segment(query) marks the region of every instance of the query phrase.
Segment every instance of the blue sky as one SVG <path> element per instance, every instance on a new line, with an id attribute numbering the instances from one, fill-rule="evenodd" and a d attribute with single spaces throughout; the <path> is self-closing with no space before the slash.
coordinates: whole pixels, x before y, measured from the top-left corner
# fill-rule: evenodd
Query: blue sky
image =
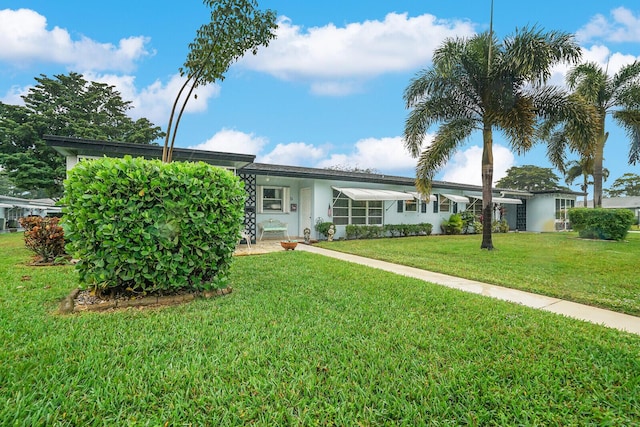
<path id="1" fill-rule="evenodd" d="M 317 167 L 344 165 L 372 168 L 387 174 L 414 176 L 415 162 L 403 148 L 401 137 L 407 113 L 402 101 L 403 91 L 417 71 L 430 66 L 432 52 L 446 37 L 467 36 L 489 29 L 490 1 L 451 0 L 339 1 L 262 0 L 259 7 L 276 10 L 280 21 L 277 40 L 254 56 L 246 57 L 231 67 L 224 82 L 198 90 L 198 100 L 191 103 L 177 137 L 177 146 L 255 154 L 260 162 Z M 73 71 L 84 74 L 87 79 L 114 84 L 125 99 L 133 102 L 132 117 L 145 117 L 165 129 L 169 110 L 181 80 L 177 73 L 198 28 L 209 20 L 209 11 L 200 1 L 164 2 L 111 0 L 98 7 L 89 1 L 4 0 L 0 4 L 0 101 L 18 104 L 40 73 L 51 77 Z M 547 30 L 559 30 L 575 33 L 584 50 L 582 59 L 607 64 L 612 72 L 640 57 L 640 6 L 636 0 L 571 2 L 543 0 L 514 8 L 514 2 L 494 0 L 494 29 L 501 39 L 517 28 L 535 24 Z M 436 177 L 442 180 L 480 185 L 481 133 L 475 134 Z M 623 131 L 609 121 L 610 135 L 605 153 L 605 166 L 612 172 L 605 188 L 625 172 L 640 173 L 640 166 L 627 166 L 628 140 Z M 499 132 L 494 139 L 495 180 L 501 179 L 508 167 L 528 164 L 549 167 L 542 145 L 521 156 L 511 153 Z M 558 67 L 552 81 L 562 85 L 567 67 Z"/>

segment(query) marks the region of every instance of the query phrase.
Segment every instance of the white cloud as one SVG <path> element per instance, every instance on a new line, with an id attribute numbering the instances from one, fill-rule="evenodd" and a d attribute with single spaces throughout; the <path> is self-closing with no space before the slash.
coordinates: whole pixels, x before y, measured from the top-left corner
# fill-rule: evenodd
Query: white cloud
<path id="1" fill-rule="evenodd" d="M 282 16 L 277 32 L 278 38 L 270 43 L 269 47 L 260 51 L 257 55 L 247 55 L 239 63 L 245 67 L 268 73 L 282 79 L 309 81 L 314 84 L 314 92 L 335 95 L 342 92 L 349 93 L 353 87 L 350 82 L 390 72 L 412 70 L 429 62 L 434 49 L 447 37 L 469 36 L 474 33 L 473 23 L 465 21 L 453 21 L 439 20 L 430 13 L 411 18 L 407 14 L 389 13 L 383 21 L 367 21 L 360 23 L 350 23 L 343 27 L 337 27 L 333 24 L 305 29 L 292 23 L 290 19 Z"/>
<path id="2" fill-rule="evenodd" d="M 128 113 L 135 118 L 145 117 L 157 125 L 165 127 L 174 101 L 185 79 L 177 74 L 173 75 L 165 85 L 158 79 L 145 88 L 138 89 L 135 84 L 135 76 L 129 75 L 97 74 L 87 71 L 84 75 L 85 80 L 102 82 L 115 86 L 125 100 L 131 101 L 134 108 Z M 209 100 L 218 96 L 220 92 L 220 86 L 215 84 L 198 87 L 194 93 L 198 95 L 190 99 L 184 112 L 188 113 L 201 113 L 207 110 Z"/>
<path id="3" fill-rule="evenodd" d="M 287 165 L 308 166 L 325 156 L 325 151 L 311 144 L 307 144 L 302 142 L 293 142 L 295 143 L 281 144 L 277 144 L 275 148 L 270 152 L 264 155 L 259 156 L 257 160 L 258 162 L 265 163 Z"/>
<path id="4" fill-rule="evenodd" d="M 405 173 L 410 170 L 415 170 L 416 159 L 412 158 L 404 146 L 402 137 L 388 137 L 386 138 L 368 138 L 357 141 L 352 152 L 347 154 L 333 154 L 329 157 L 317 163 L 317 167 L 324 168 L 332 166 L 349 166 L 367 169 L 371 168 L 381 172 L 392 173 Z"/>
<path id="5" fill-rule="evenodd" d="M 589 23 L 576 32 L 577 39 L 583 42 L 599 39 L 615 42 L 640 42 L 640 16 L 635 16 L 632 11 L 624 7 L 619 7 L 610 11 L 611 21 L 601 14 L 595 15 Z"/>
<path id="6" fill-rule="evenodd" d="M 24 100 L 20 97 L 27 94 L 30 87 L 26 87 L 12 86 L 6 94 L 0 98 L 0 102 L 7 104 L 18 105 L 24 105 Z"/>
<path id="7" fill-rule="evenodd" d="M 482 147 L 474 145 L 464 150 L 457 151 L 442 171 L 442 180 L 452 182 L 476 185 L 482 186 L 481 166 L 482 152 Z M 515 160 L 512 152 L 506 147 L 494 143 L 493 148 L 494 167 L 493 180 L 494 184 L 506 175 L 506 170 L 515 165 Z"/>
<path id="8" fill-rule="evenodd" d="M 150 40 L 146 37 L 140 36 L 124 38 L 119 41 L 117 46 L 111 43 L 101 43 L 83 36 L 78 40 L 72 40 L 71 36 L 67 30 L 56 26 L 52 29 L 48 29 L 46 17 L 30 9 L 21 9 L 15 10 L 5 9 L 0 11 L 0 61 L 9 62 L 18 68 L 34 62 L 49 62 L 61 64 L 78 69 L 131 71 L 137 61 L 143 57 L 153 54 L 144 47 Z"/>
<path id="9" fill-rule="evenodd" d="M 249 134 L 231 129 L 222 129 L 204 143 L 189 147 L 193 149 L 224 152 L 243 154 L 251 154 L 255 155 L 259 154 L 268 143 L 268 139 L 254 135 L 253 133 Z"/>

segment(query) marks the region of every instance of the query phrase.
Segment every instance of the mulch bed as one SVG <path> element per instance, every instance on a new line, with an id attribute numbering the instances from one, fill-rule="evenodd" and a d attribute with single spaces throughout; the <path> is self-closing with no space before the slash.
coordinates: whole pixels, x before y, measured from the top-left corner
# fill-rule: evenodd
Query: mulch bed
<path id="1" fill-rule="evenodd" d="M 75 312 L 96 311 L 110 311 L 128 308 L 136 308 L 140 309 L 167 306 L 181 304 L 195 300 L 197 298 L 212 298 L 226 295 L 232 293 L 232 288 L 228 287 L 216 290 L 197 292 L 193 292 L 181 291 L 167 295 L 138 295 L 130 293 L 121 293 L 98 296 L 87 290 L 74 289 L 61 303 L 58 312 L 59 314 L 70 314 Z"/>

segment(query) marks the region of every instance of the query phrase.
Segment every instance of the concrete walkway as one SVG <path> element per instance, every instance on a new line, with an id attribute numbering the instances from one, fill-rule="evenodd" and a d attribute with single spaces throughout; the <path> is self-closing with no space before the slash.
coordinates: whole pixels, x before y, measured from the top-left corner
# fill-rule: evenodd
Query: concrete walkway
<path id="1" fill-rule="evenodd" d="M 632 333 L 640 335 L 640 318 L 624 314 L 559 299 L 470 280 L 386 262 L 340 252 L 333 251 L 309 245 L 299 244 L 296 249 L 355 263 L 414 278 L 468 292 L 517 303 L 530 307 L 547 311 Z"/>

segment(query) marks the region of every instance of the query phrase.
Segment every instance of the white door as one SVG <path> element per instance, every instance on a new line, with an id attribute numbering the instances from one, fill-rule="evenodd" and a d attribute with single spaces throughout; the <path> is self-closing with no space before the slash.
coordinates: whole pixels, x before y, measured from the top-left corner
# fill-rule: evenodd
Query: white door
<path id="1" fill-rule="evenodd" d="M 300 226 L 299 235 L 302 236 L 304 235 L 304 229 L 309 228 L 313 234 L 312 219 L 312 207 L 311 192 L 311 188 L 300 188 L 300 199 L 299 222 Z"/>

